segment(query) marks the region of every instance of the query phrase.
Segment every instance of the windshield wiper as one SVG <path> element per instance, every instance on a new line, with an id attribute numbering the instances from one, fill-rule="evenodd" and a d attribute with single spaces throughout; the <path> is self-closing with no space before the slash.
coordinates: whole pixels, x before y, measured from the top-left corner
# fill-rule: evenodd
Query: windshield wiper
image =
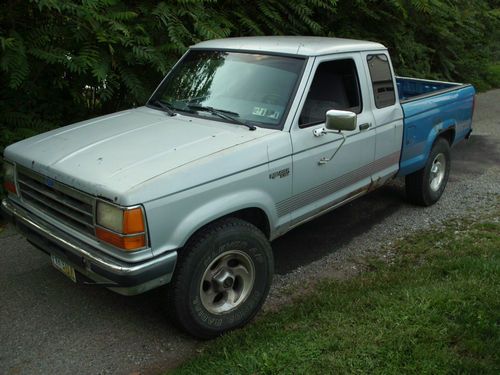
<path id="1" fill-rule="evenodd" d="M 152 101 L 151 100 L 151 104 L 155 106 L 157 106 L 164 110 L 169 116 L 176 116 L 176 112 L 172 109 L 174 107 L 169 103 L 165 102 L 160 99 L 156 99 Z"/>
<path id="2" fill-rule="evenodd" d="M 219 117 L 236 123 L 247 127 L 251 130 L 256 130 L 255 126 L 235 118 L 234 116 L 239 116 L 239 114 L 235 112 L 230 111 L 221 109 L 216 109 L 212 107 L 192 104 L 189 104 L 187 107 L 190 109 L 198 111 L 203 111 L 208 112 Z"/>

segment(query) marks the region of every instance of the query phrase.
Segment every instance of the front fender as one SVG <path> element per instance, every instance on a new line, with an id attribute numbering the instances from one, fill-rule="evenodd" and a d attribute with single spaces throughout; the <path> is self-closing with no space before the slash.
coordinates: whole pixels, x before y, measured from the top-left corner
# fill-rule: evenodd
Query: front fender
<path id="1" fill-rule="evenodd" d="M 268 211 L 270 207 L 276 207 L 271 197 L 263 191 L 257 190 L 246 190 L 218 197 L 187 213 L 178 224 L 172 234 L 172 241 L 179 247 L 183 246 L 193 234 L 206 225 L 222 217 L 229 215 L 234 212 L 249 208 L 258 208 L 264 212 L 270 224 L 270 228 L 274 228 L 274 223 L 277 217 L 277 213 Z"/>
<path id="2" fill-rule="evenodd" d="M 274 228 L 276 228 L 278 217 L 276 209 L 275 199 L 263 189 L 252 186 L 249 181 L 239 180 L 234 182 L 228 181 L 220 181 L 212 186 L 203 186 L 149 202 L 145 204 L 153 254 L 158 255 L 164 252 L 181 248 L 196 231 L 213 221 L 237 211 L 248 208 L 257 208 L 263 211 L 267 217 L 272 236 Z M 264 170 L 267 178 L 267 165 Z M 250 179 L 255 182 L 254 178 Z"/>

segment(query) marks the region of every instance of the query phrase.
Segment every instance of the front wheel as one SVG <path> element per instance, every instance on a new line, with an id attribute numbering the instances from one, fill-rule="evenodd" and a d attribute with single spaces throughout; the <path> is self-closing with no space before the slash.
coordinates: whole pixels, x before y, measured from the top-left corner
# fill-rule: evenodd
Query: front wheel
<path id="1" fill-rule="evenodd" d="M 269 242 L 260 230 L 251 224 L 236 218 L 228 218 L 210 225 L 195 236 L 181 253 L 175 274 L 169 289 L 169 309 L 174 312 L 174 317 L 183 329 L 197 337 L 206 339 L 220 335 L 225 332 L 242 326 L 249 322 L 260 309 L 269 291 L 273 273 L 273 258 Z"/>
<path id="2" fill-rule="evenodd" d="M 424 168 L 411 174 L 406 177 L 405 181 L 407 197 L 412 203 L 424 206 L 429 206 L 437 202 L 443 193 L 447 183 L 451 166 L 450 147 L 448 142 L 443 138 L 438 138 L 431 151 L 426 164 Z"/>

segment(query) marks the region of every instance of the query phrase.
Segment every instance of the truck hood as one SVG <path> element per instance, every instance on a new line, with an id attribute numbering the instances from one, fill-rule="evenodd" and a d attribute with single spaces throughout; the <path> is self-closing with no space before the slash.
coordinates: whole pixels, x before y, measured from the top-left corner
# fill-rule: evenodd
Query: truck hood
<path id="1" fill-rule="evenodd" d="M 252 131 L 238 125 L 179 115 L 171 118 L 163 112 L 145 107 L 120 112 L 60 128 L 22 141 L 8 147 L 5 151 L 5 157 L 22 165 L 56 180 L 92 194 L 105 196 L 116 201 L 121 200 L 114 195 L 124 194 L 129 190 L 149 180 L 200 160 L 209 156 L 268 135 L 277 131 L 262 128 Z"/>

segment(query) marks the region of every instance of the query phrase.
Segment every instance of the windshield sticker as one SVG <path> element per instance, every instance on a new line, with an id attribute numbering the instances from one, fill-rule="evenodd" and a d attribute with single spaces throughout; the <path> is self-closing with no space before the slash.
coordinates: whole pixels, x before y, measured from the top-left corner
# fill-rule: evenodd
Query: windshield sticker
<path id="1" fill-rule="evenodd" d="M 278 120 L 280 112 L 274 110 L 262 107 L 254 107 L 252 113 L 252 115 L 263 117 L 265 117 Z"/>

